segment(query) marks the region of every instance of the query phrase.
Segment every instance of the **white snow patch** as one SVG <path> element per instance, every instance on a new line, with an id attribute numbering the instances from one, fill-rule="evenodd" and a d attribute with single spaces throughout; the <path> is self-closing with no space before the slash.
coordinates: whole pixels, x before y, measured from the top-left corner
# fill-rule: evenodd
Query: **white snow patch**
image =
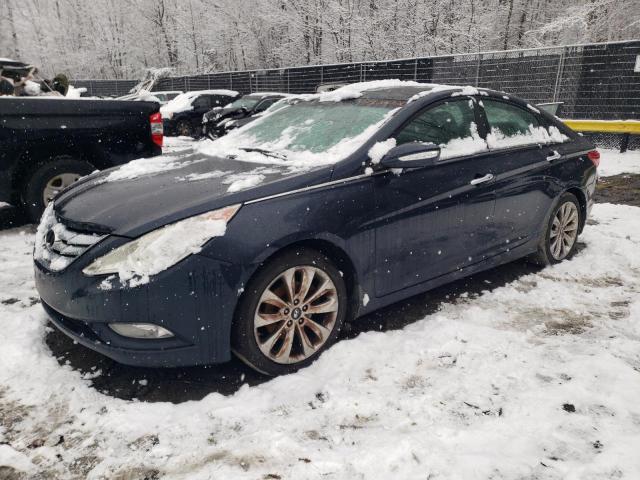
<path id="1" fill-rule="evenodd" d="M 598 148 L 601 156 L 598 171 L 599 176 L 603 177 L 617 175 L 626 173 L 635 174 L 640 174 L 640 150 L 634 150 L 621 153 L 618 150 Z"/>
<path id="2" fill-rule="evenodd" d="M 453 139 L 446 143 L 440 145 L 441 151 L 440 159 L 446 159 L 459 156 L 469 155 L 487 150 L 487 145 L 484 139 L 479 135 L 475 122 L 471 122 L 470 127 L 471 133 L 470 137 L 459 138 Z"/>
<path id="3" fill-rule="evenodd" d="M 182 177 L 176 177 L 176 181 L 198 181 L 221 177 L 232 173 L 229 171 L 213 170 L 209 172 L 199 173 L 193 173 L 186 175 Z"/>
<path id="4" fill-rule="evenodd" d="M 114 181 L 131 180 L 142 177 L 176 169 L 199 161 L 203 161 L 203 159 L 191 161 L 187 161 L 181 160 L 179 156 L 175 155 L 163 155 L 156 157 L 133 160 L 117 168 L 104 177 L 96 180 L 99 183 L 109 182 Z"/>
<path id="5" fill-rule="evenodd" d="M 203 245 L 212 238 L 223 236 L 226 231 L 226 222 L 222 220 L 212 220 L 203 215 L 198 215 L 163 227 L 144 235 L 144 246 L 136 248 L 131 248 L 119 263 L 118 276 L 121 282 L 132 288 L 149 283 L 151 276 L 156 275 L 177 263 L 177 259 L 181 259 L 201 251 Z"/>
<path id="6" fill-rule="evenodd" d="M 19 472 L 26 473 L 34 472 L 35 466 L 28 457 L 28 456 L 23 453 L 16 450 L 9 445 L 5 444 L 0 444 L 0 473 L 6 468 L 13 469 Z M 3 473 L 3 478 L 13 478 L 10 471 L 5 471 L 4 473 L 9 476 L 5 477 Z M 16 478 L 23 478 L 17 475 L 16 474 Z"/>
<path id="7" fill-rule="evenodd" d="M 455 92 L 450 95 L 453 97 L 460 96 L 477 95 L 479 94 L 479 90 L 475 87 L 471 86 L 465 86 L 459 91 Z"/>
<path id="8" fill-rule="evenodd" d="M 493 127 L 487 137 L 487 143 L 490 149 L 505 148 L 516 146 L 532 144 L 540 144 L 561 143 L 569 139 L 554 126 L 550 126 L 548 130 L 541 126 L 537 126 L 529 125 L 529 132 L 508 136 L 504 134 L 497 128 Z"/>
<path id="9" fill-rule="evenodd" d="M 369 295 L 365 293 L 363 296 L 362 302 L 363 306 L 367 306 L 370 300 L 370 299 Z"/>
<path id="10" fill-rule="evenodd" d="M 3 336 L 0 345 L 0 416 L 11 419 L 0 428 L 0 464 L 27 469 L 26 457 L 36 465 L 26 477 L 65 478 L 88 457 L 96 460 L 85 474 L 87 478 L 125 478 L 149 465 L 158 470 L 160 478 L 263 478 L 276 474 L 286 478 L 409 478 L 470 479 L 573 478 L 577 479 L 640 478 L 637 447 L 640 443 L 640 357 L 640 251 L 637 234 L 640 229 L 640 208 L 596 203 L 580 241 L 585 245 L 572 260 L 519 277 L 504 286 L 441 303 L 437 311 L 399 330 L 360 333 L 356 338 L 339 342 L 307 369 L 254 386 L 245 385 L 228 397 L 214 392 L 202 399 L 175 404 L 125 401 L 100 392 L 71 365 L 61 366 L 45 342 L 48 325 L 40 305 L 31 305 L 34 290 L 29 228 L 4 230 L 0 252 L 0 300 L 17 299 L 16 303 L 0 302 Z M 136 446 L 153 436 L 160 442 L 145 449 Z M 45 439 L 45 447 L 28 448 L 33 439 Z M 564 411 L 563 404 L 574 405 L 575 412 Z"/>
<path id="11" fill-rule="evenodd" d="M 24 85 L 24 90 L 27 95 L 32 96 L 36 96 L 41 94 L 42 92 L 41 88 L 39 84 L 31 80 L 27 80 Z"/>
<path id="12" fill-rule="evenodd" d="M 378 142 L 371 147 L 368 152 L 368 156 L 373 164 L 379 164 L 381 160 L 387 152 L 396 146 L 396 138 L 390 138 L 384 141 Z"/>
<path id="13" fill-rule="evenodd" d="M 229 185 L 227 192 L 231 193 L 247 189 L 258 185 L 263 182 L 265 178 L 265 174 L 255 173 L 240 173 L 231 175 L 223 180 L 223 183 Z"/>

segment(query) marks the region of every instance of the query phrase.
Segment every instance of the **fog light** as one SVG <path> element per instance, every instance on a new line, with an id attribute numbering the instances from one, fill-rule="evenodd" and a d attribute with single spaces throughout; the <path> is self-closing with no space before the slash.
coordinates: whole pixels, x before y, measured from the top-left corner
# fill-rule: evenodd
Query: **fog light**
<path id="1" fill-rule="evenodd" d="M 159 339 L 173 337 L 173 333 L 166 329 L 160 326 L 152 324 L 140 323 L 136 324 L 132 323 L 113 323 L 108 325 L 112 330 L 120 335 L 127 337 L 141 339 Z"/>

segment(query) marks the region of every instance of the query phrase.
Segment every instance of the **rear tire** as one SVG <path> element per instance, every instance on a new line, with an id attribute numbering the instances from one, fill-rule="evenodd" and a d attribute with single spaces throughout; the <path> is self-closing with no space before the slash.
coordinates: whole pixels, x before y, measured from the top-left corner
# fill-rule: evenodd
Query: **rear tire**
<path id="1" fill-rule="evenodd" d="M 551 211 L 544 233 L 540 241 L 537 252 L 530 258 L 533 262 L 539 265 L 546 266 L 559 263 L 564 260 L 571 257 L 575 253 L 582 217 L 581 209 L 577 198 L 572 193 L 563 193 Z"/>
<path id="2" fill-rule="evenodd" d="M 36 168 L 27 179 L 23 189 L 23 208 L 28 220 L 34 223 L 39 222 L 41 216 L 46 206 L 58 193 L 81 177 L 85 176 L 93 172 L 95 168 L 87 162 L 77 160 L 69 156 L 58 156 L 52 160 Z"/>
<path id="3" fill-rule="evenodd" d="M 232 349 L 237 356 L 253 369 L 271 376 L 291 373 L 314 362 L 322 352 L 335 342 L 344 323 L 347 311 L 348 297 L 344 280 L 331 260 L 323 254 L 310 248 L 303 247 L 287 251 L 265 264 L 251 279 L 239 301 L 232 329 Z"/>

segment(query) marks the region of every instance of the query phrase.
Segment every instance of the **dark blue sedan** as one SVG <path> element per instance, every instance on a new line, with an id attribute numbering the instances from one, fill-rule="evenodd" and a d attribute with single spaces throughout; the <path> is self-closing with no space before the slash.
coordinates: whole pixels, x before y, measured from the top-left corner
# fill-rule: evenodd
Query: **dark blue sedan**
<path id="1" fill-rule="evenodd" d="M 447 282 L 526 256 L 546 266 L 571 257 L 593 201 L 599 156 L 593 145 L 552 116 L 519 99 L 494 91 L 393 81 L 349 85 L 333 92 L 290 98 L 254 122 L 218 140 L 200 142 L 190 155 L 140 160 L 86 177 L 51 201 L 38 229 L 35 250 L 35 279 L 45 309 L 56 327 L 82 344 L 127 365 L 182 366 L 229 361 L 232 352 L 254 368 L 269 375 L 286 374 L 311 363 L 336 340 L 344 322 Z"/>

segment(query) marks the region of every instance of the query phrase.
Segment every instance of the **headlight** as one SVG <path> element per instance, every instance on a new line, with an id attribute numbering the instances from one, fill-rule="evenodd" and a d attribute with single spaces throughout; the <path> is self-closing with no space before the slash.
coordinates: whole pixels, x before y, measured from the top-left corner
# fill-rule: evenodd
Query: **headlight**
<path id="1" fill-rule="evenodd" d="M 208 121 L 207 115 L 205 115 L 207 114 L 203 115 L 202 119 L 202 123 L 207 123 Z"/>
<path id="2" fill-rule="evenodd" d="M 237 204 L 182 220 L 150 232 L 113 250 L 105 255 L 97 259 L 83 270 L 84 274 L 90 276 L 112 274 L 118 274 L 121 282 L 127 282 L 131 287 L 148 282 L 150 276 L 155 275 L 169 268 L 188 256 L 199 252 L 204 244 L 212 238 L 224 235 L 227 224 L 237 212 L 241 205 Z"/>

